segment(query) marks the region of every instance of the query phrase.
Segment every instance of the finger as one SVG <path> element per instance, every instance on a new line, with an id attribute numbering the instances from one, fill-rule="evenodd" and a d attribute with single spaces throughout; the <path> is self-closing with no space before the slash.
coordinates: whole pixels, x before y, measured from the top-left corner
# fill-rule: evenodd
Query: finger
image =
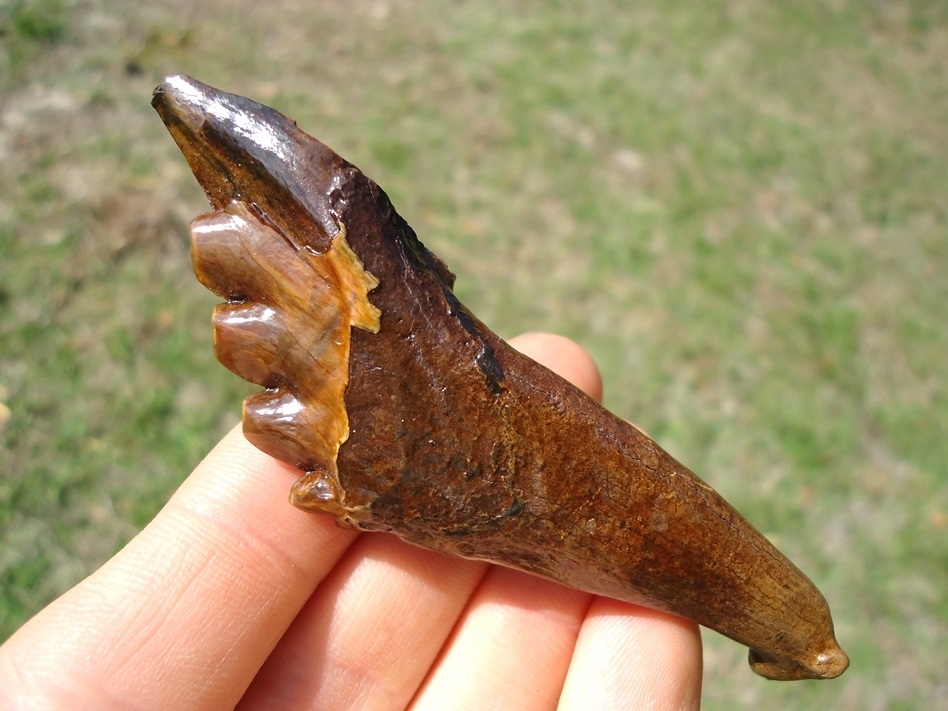
<path id="1" fill-rule="evenodd" d="M 494 566 L 471 600 L 452 637 L 413 704 L 415 709 L 482 708 L 545 709 L 554 707 L 564 680 L 581 623 L 592 596 L 516 571 Z M 553 334 L 531 333 L 512 339 L 511 345 L 567 378 L 598 399 L 601 395 L 601 380 L 595 364 L 586 352 L 573 342 Z"/>
<path id="2" fill-rule="evenodd" d="M 445 649 L 412 705 L 416 711 L 452 708 L 514 708 L 522 711 L 553 708 L 559 695 L 585 611 L 592 596 L 588 594 L 514 570 L 495 566 L 490 571 L 470 601 Z"/>
<path id="3" fill-rule="evenodd" d="M 0 708 L 17 707 L 2 700 L 3 694 L 46 700 L 60 708 L 115 708 L 128 699 L 147 699 L 151 707 L 189 709 L 231 708 L 314 589 L 356 536 L 335 526 L 330 519 L 301 512 L 286 504 L 287 490 L 298 472 L 253 449 L 237 430 L 232 432 L 216 447 L 149 526 L 106 565 L 40 613 L 9 640 L 0 651 Z"/>
<path id="4" fill-rule="evenodd" d="M 510 345 L 558 374 L 584 391 L 598 401 L 602 400 L 603 388 L 601 375 L 594 361 L 586 351 L 572 340 L 555 334 L 536 332 L 529 332 L 516 337 L 510 340 Z"/>
<path id="5" fill-rule="evenodd" d="M 699 709 L 702 671 L 701 643 L 697 625 L 690 621 L 638 606 L 604 598 L 596 598 L 583 624 L 574 652 L 558 708 L 562 710 L 601 708 L 628 708 Z"/>
<path id="6" fill-rule="evenodd" d="M 312 597 L 250 687 L 240 708 L 309 709 L 403 709 L 413 696 L 487 567 L 484 563 L 457 559 L 406 544 L 390 534 L 363 535 Z"/>

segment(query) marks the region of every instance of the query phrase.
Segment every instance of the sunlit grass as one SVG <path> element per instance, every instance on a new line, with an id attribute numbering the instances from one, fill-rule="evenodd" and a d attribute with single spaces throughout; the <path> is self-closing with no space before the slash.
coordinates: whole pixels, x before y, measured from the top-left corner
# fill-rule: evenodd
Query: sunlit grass
<path id="1" fill-rule="evenodd" d="M 854 665 L 841 680 L 826 684 L 767 685 L 750 676 L 735 644 L 708 638 L 706 708 L 933 708 L 943 702 L 948 576 L 948 393 L 947 279 L 948 7 L 941 3 L 612 3 L 298 3 L 287 0 L 237 13 L 209 1 L 182 13 L 173 2 L 152 3 L 146 11 L 50 1 L 15 5 L 59 25 L 54 34 L 22 30 L 6 14 L 0 41 L 26 59 L 4 76 L 0 138 L 0 400 L 11 412 L 0 434 L 0 529 L 3 533 L 1 635 L 97 565 L 148 520 L 218 436 L 236 421 L 246 387 L 213 361 L 208 321 L 213 298 L 192 279 L 187 256 L 187 221 L 205 207 L 199 190 L 148 104 L 150 89 L 166 74 L 180 71 L 277 106 L 377 179 L 425 242 L 458 273 L 457 293 L 483 320 L 507 337 L 528 328 L 561 331 L 587 345 L 603 367 L 609 407 L 637 422 L 732 501 L 825 589 Z"/>

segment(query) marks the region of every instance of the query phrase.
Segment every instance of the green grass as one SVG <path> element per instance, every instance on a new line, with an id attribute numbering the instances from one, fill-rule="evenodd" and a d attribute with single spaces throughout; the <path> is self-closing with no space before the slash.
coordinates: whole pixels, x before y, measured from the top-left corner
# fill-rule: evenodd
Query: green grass
<path id="1" fill-rule="evenodd" d="M 150 89 L 166 74 L 180 71 L 277 106 L 377 179 L 425 242 L 458 272 L 457 294 L 485 321 L 506 337 L 530 328 L 564 332 L 590 348 L 603 368 L 609 407 L 637 422 L 711 483 L 782 547 L 826 592 L 854 667 L 833 683 L 774 685 L 753 678 L 735 644 L 707 635 L 705 708 L 947 708 L 943 673 L 948 664 L 948 315 L 948 6 L 941 2 L 838 3 L 658 2 L 300 3 L 282 0 L 236 13 L 222 3 L 152 2 L 146 10 L 93 0 L 23 0 L 0 9 L 0 398 L 10 413 L 0 432 L 0 638 L 104 560 L 148 520 L 239 413 L 239 400 L 250 390 L 213 361 L 208 320 L 213 300 L 194 280 L 187 260 L 187 221 L 206 208 L 185 164 L 149 107 Z"/>

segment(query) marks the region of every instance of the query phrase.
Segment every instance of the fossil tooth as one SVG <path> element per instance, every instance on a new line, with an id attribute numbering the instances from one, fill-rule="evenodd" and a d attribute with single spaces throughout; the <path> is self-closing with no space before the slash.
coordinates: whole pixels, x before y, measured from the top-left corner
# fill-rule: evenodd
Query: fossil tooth
<path id="1" fill-rule="evenodd" d="M 639 430 L 616 417 L 572 385 L 506 345 L 459 303 L 452 291 L 454 277 L 395 212 L 384 192 L 361 172 L 273 109 L 177 75 L 156 88 L 153 102 L 216 211 L 193 222 L 193 263 L 199 280 L 225 300 L 214 315 L 216 354 L 226 367 L 266 389 L 245 402 L 244 427 L 248 439 L 264 451 L 305 471 L 290 493 L 294 505 L 334 516 L 341 525 L 368 531 L 389 531 L 419 546 L 518 568 L 586 591 L 653 607 L 692 619 L 749 647 L 753 671 L 773 679 L 833 678 L 845 671 L 849 660 L 836 641 L 827 604 L 817 587 L 715 492 Z"/>

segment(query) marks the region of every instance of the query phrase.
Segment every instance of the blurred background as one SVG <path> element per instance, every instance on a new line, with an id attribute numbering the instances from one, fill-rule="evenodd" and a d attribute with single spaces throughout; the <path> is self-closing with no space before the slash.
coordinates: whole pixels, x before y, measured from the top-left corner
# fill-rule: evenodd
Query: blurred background
<path id="1" fill-rule="evenodd" d="M 152 89 L 166 74 L 186 72 L 211 85 L 274 105 L 378 181 L 424 242 L 457 272 L 457 295 L 505 338 L 535 328 L 569 335 L 595 354 L 606 380 L 606 406 L 640 425 L 727 498 L 821 586 L 833 609 L 839 638 L 853 659 L 849 673 L 834 682 L 768 683 L 746 669 L 744 648 L 706 631 L 705 709 L 948 709 L 948 4 L 940 0 L 754 2 L 481 0 L 192 1 L 2 0 L 0 15 L 0 639 L 104 561 L 149 520 L 217 439 L 237 421 L 248 387 L 213 361 L 209 320 L 215 298 L 195 282 L 189 264 L 187 222 L 209 208 L 149 102 Z"/>

